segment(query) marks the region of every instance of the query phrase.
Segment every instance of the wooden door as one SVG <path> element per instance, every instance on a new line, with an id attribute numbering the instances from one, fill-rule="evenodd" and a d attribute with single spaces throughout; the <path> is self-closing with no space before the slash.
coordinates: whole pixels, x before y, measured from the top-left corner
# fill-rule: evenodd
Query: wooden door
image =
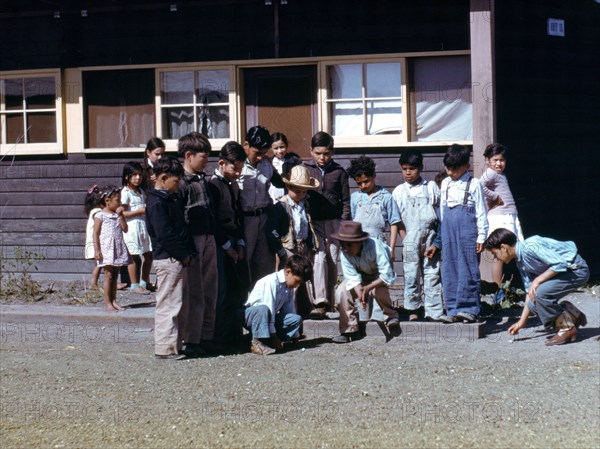
<path id="1" fill-rule="evenodd" d="M 289 143 L 289 150 L 295 152 L 304 158 L 310 157 L 309 151 L 311 138 L 317 131 L 317 65 L 304 65 L 302 66 L 244 69 L 243 73 L 244 79 L 245 129 L 258 125 L 264 126 L 271 132 L 281 132 L 287 136 Z"/>

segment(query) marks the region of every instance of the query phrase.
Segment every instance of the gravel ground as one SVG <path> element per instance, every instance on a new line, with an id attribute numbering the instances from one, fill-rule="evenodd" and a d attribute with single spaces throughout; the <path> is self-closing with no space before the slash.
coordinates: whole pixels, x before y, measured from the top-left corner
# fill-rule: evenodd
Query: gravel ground
<path id="1" fill-rule="evenodd" d="M 0 446 L 6 447 L 110 447 L 376 448 L 599 448 L 600 440 L 600 300 L 589 292 L 572 294 L 569 299 L 587 313 L 589 323 L 575 344 L 546 348 L 540 327 L 527 328 L 515 341 L 504 332 L 512 320 L 495 320 L 487 325 L 488 337 L 471 342 L 446 339 L 409 340 L 395 339 L 386 344 L 380 335 L 347 345 L 334 345 L 324 336 L 302 341 L 302 348 L 266 358 L 249 354 L 179 361 L 158 361 L 153 358 L 153 336 L 151 330 L 120 329 L 108 324 L 93 335 L 84 335 L 74 327 L 69 335 L 56 339 L 30 328 L 25 334 L 0 334 Z M 148 300 L 152 298 L 119 294 L 122 302 Z"/>

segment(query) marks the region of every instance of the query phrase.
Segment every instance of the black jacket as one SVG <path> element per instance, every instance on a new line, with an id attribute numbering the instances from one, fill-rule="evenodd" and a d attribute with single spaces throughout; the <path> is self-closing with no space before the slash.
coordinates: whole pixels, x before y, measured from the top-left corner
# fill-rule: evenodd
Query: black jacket
<path id="1" fill-rule="evenodd" d="M 349 176 L 345 170 L 333 160 L 325 167 L 324 174 L 314 161 L 308 161 L 304 163 L 312 177 L 316 178 L 320 182 L 320 186 L 316 189 L 312 189 L 308 191 L 308 202 L 310 206 L 311 215 L 313 220 L 323 220 L 336 219 L 351 220 L 350 205 Z"/>
<path id="2" fill-rule="evenodd" d="M 148 232 L 150 236 L 153 248 L 153 258 L 157 260 L 171 258 L 181 261 L 187 256 L 192 256 L 195 252 L 194 246 L 189 234 L 187 225 L 185 222 L 183 208 L 181 201 L 176 194 L 169 195 L 166 191 L 151 188 L 148 193 L 145 216 Z"/>

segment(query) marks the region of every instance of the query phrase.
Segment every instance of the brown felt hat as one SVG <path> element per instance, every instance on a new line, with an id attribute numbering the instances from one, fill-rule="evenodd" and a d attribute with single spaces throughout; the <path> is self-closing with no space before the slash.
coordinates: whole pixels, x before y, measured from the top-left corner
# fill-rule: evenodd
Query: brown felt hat
<path id="1" fill-rule="evenodd" d="M 331 235 L 332 238 L 340 241 L 355 242 L 363 241 L 369 238 L 369 234 L 363 231 L 361 223 L 353 221 L 346 220 L 341 222 L 338 232 Z"/>
<path id="2" fill-rule="evenodd" d="M 318 188 L 320 184 L 318 180 L 310 176 L 308 170 L 305 166 L 301 165 L 295 165 L 291 170 L 289 174 L 282 176 L 283 181 L 286 185 L 309 189 L 313 189 Z"/>

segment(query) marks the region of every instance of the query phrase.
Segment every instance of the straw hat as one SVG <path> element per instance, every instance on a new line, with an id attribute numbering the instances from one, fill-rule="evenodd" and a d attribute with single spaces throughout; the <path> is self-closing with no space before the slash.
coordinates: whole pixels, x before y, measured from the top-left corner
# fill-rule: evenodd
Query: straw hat
<path id="1" fill-rule="evenodd" d="M 363 231 L 361 223 L 353 221 L 341 221 L 340 226 L 338 232 L 331 235 L 332 238 L 337 240 L 351 242 L 358 242 L 363 241 L 369 238 L 369 234 Z"/>
<path id="2" fill-rule="evenodd" d="M 288 175 L 283 175 L 282 178 L 283 182 L 287 185 L 292 186 L 309 189 L 314 189 L 319 187 L 320 183 L 314 177 L 310 177 L 308 170 L 305 166 L 301 165 L 297 165 L 293 167 Z"/>

